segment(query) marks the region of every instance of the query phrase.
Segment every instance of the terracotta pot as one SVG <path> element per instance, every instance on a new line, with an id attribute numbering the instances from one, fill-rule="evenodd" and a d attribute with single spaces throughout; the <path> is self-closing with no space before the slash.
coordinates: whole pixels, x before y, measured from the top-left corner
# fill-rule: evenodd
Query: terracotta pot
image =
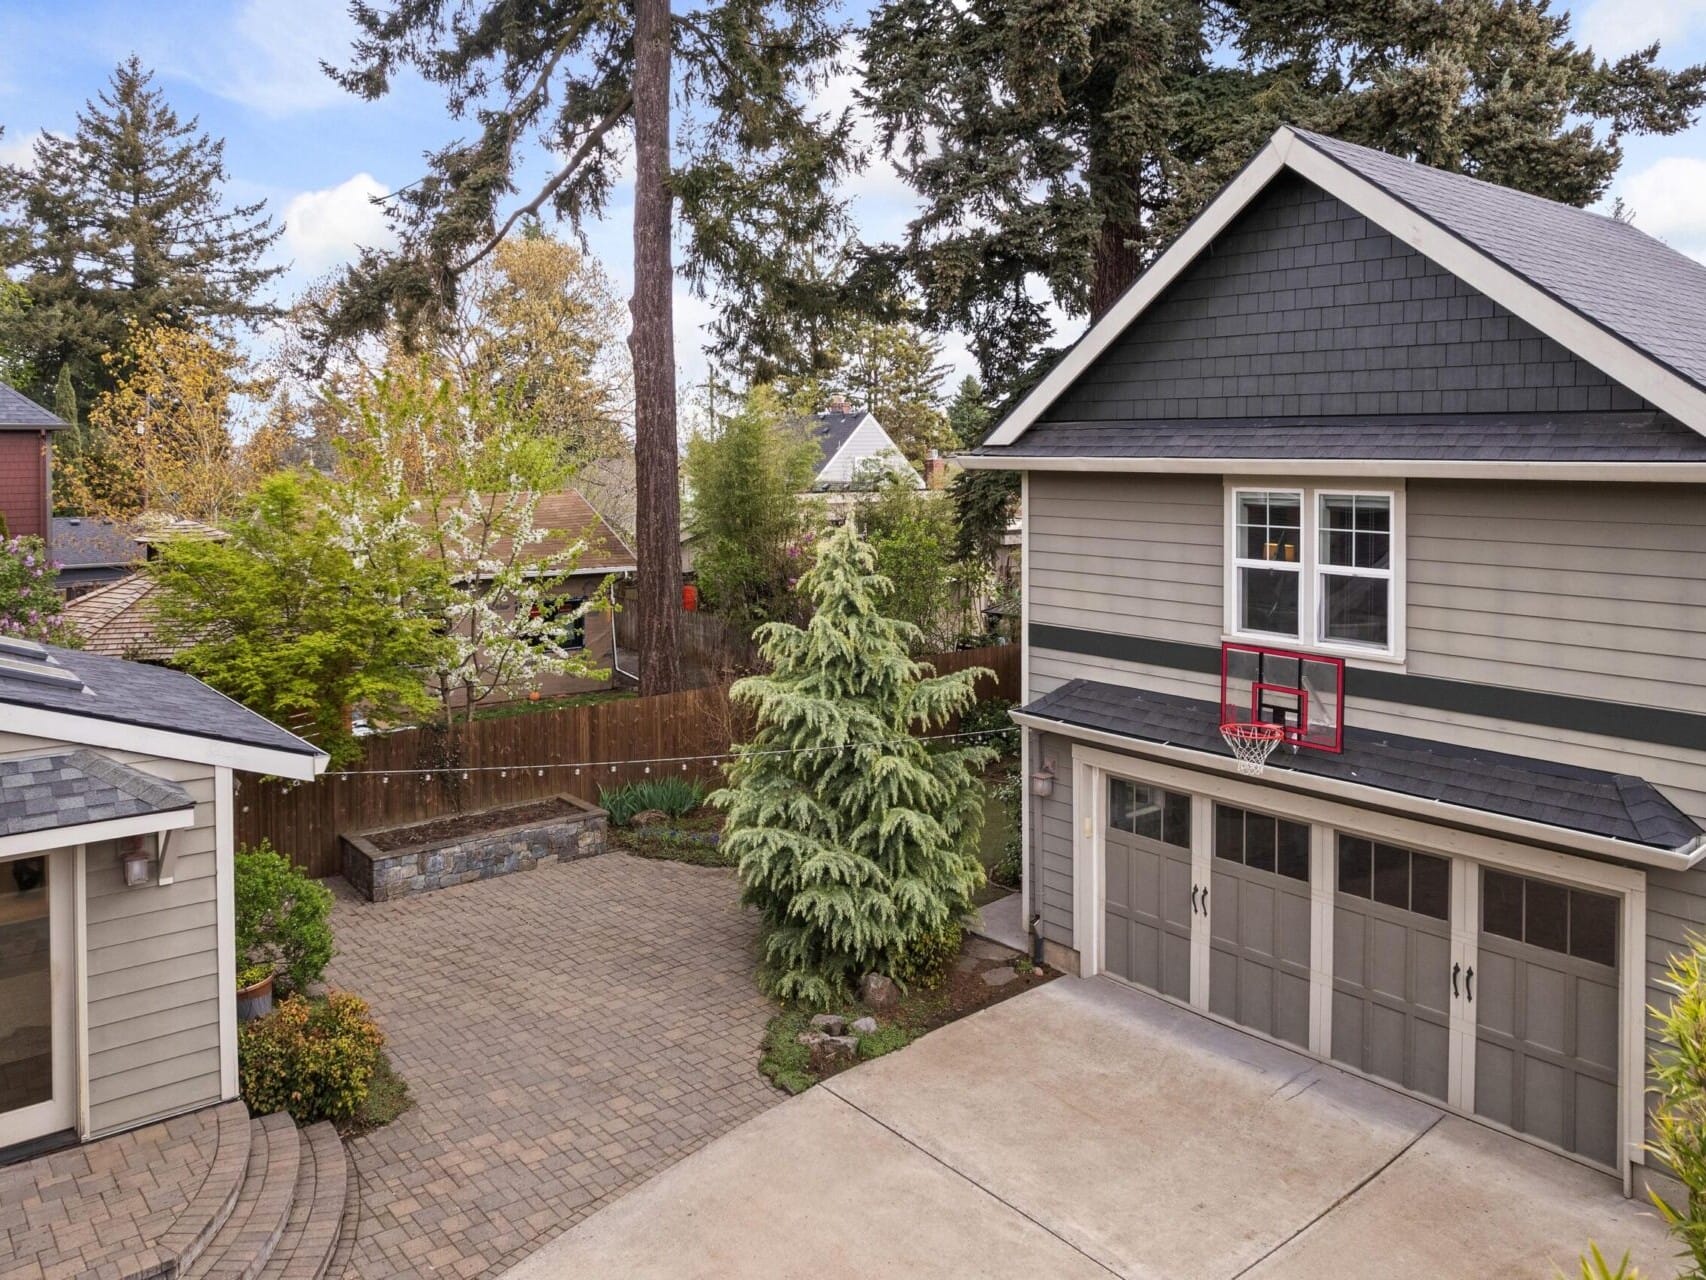
<path id="1" fill-rule="evenodd" d="M 273 994 L 274 976 L 269 974 L 264 979 L 247 987 L 239 988 L 237 992 L 237 1014 L 240 1024 L 266 1016 L 273 1011 Z"/>

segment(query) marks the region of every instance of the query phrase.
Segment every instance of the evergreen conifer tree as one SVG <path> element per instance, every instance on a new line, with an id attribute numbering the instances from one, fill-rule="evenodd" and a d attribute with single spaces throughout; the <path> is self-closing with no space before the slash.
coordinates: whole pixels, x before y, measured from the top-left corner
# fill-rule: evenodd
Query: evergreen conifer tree
<path id="1" fill-rule="evenodd" d="M 122 347 L 132 326 L 156 324 L 179 327 L 230 321 L 257 323 L 278 314 L 256 294 L 284 269 L 261 261 L 281 233 L 263 215 L 264 201 L 226 207 L 221 191 L 228 177 L 221 142 L 200 131 L 197 119 L 181 120 L 134 55 L 115 70 L 108 88 L 81 110 L 71 137 L 44 134 L 35 141 L 29 165 L 0 165 L 0 265 L 23 283 L 32 304 L 5 321 L 0 341 L 28 358 L 35 382 L 24 390 L 46 402 L 56 391 L 62 368 L 69 367 L 77 401 L 85 407 L 116 383 L 116 371 L 101 356 Z"/>
<path id="2" fill-rule="evenodd" d="M 772 673 L 739 681 L 732 696 L 756 714 L 757 730 L 730 767 L 730 786 L 715 797 L 726 810 L 725 847 L 737 858 L 746 901 L 762 913 L 767 987 L 779 997 L 825 1007 L 868 971 L 887 972 L 911 947 L 958 925 L 983 877 L 975 852 L 984 803 L 977 773 L 994 755 L 990 748 L 953 746 L 937 750 L 912 735 L 938 729 L 974 704 L 979 668 L 939 676 L 907 655 L 916 628 L 884 616 L 881 606 L 890 584 L 874 571 L 875 556 L 850 520 L 819 542 L 816 563 L 800 583 L 816 612 L 804 627 L 769 623 L 758 634 Z"/>

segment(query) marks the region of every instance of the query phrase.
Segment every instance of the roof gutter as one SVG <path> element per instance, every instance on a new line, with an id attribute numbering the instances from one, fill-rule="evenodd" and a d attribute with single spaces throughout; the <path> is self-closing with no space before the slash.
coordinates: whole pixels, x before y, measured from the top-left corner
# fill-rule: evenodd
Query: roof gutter
<path id="1" fill-rule="evenodd" d="M 1303 773 L 1280 766 L 1263 776 L 1263 783 L 1365 806 L 1376 799 L 1380 807 L 1427 821 L 1444 822 L 1480 829 L 1519 840 L 1635 865 L 1670 870 L 1689 870 L 1706 860 L 1706 832 L 1673 851 L 1648 846 L 1345 781 Z M 1025 727 L 1066 736 L 1169 763 L 1236 776 L 1236 761 L 1200 750 L 1121 735 L 1015 709 L 1011 718 Z"/>
<path id="2" fill-rule="evenodd" d="M 1186 475 L 1293 476 L 1450 479 L 1666 483 L 1706 483 L 1706 462 L 1617 463 L 1581 462 L 1315 458 L 1181 457 L 1114 457 L 959 454 L 952 459 L 965 469 L 1078 473 L 1136 473 Z"/>

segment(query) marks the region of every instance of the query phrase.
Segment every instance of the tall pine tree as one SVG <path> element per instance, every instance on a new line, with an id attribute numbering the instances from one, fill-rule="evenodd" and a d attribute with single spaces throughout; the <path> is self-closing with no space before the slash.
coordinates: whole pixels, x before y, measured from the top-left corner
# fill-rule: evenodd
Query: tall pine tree
<path id="1" fill-rule="evenodd" d="M 917 628 L 883 616 L 882 605 L 890 584 L 875 572 L 875 556 L 850 520 L 820 542 L 816 563 L 799 584 L 815 611 L 804 628 L 774 622 L 760 629 L 761 648 L 774 671 L 737 682 L 732 696 L 756 713 L 757 730 L 730 767 L 730 786 L 715 797 L 727 811 L 724 845 L 738 861 L 745 902 L 758 908 L 763 922 L 766 983 L 777 996 L 823 1007 L 845 993 L 868 971 L 886 972 L 914 945 L 958 925 L 983 877 L 975 852 L 984 804 L 978 772 L 995 754 L 989 747 L 934 749 L 912 735 L 938 729 L 974 704 L 979 668 L 939 676 L 907 656 Z"/>
<path id="2" fill-rule="evenodd" d="M 0 267 L 22 283 L 31 305 L 1 319 L 0 346 L 23 353 L 32 373 L 26 391 L 44 403 L 89 405 L 118 375 L 101 357 L 122 347 L 132 326 L 196 327 L 234 321 L 251 325 L 277 314 L 258 294 L 284 268 L 264 265 L 264 255 L 281 233 L 263 215 L 264 202 L 226 205 L 224 144 L 177 115 L 134 55 L 113 72 L 108 88 L 81 110 L 71 137 L 45 133 L 36 140 L 29 164 L 0 166 Z M 58 387 L 66 369 L 75 400 Z"/>
<path id="3" fill-rule="evenodd" d="M 400 192 L 392 207 L 401 245 L 395 253 L 371 254 L 348 276 L 331 330 L 378 326 L 391 317 L 432 324 L 452 306 L 460 279 L 512 230 L 546 211 L 577 225 L 603 211 L 631 144 L 634 159 L 632 353 L 635 405 L 637 589 L 634 602 L 640 681 L 647 692 L 668 692 L 678 684 L 679 506 L 672 245 L 676 207 L 684 214 L 687 275 L 696 285 L 728 293 L 733 317 L 773 318 L 767 299 L 790 290 L 797 246 L 845 239 L 845 211 L 833 184 L 850 163 L 850 116 L 813 109 L 809 93 L 832 69 L 844 32 L 825 0 L 791 0 L 777 5 L 721 0 L 676 13 L 665 0 L 610 6 L 587 0 L 471 0 L 451 6 L 439 0 L 358 0 L 350 7 L 361 30 L 352 66 L 336 74 L 345 87 L 373 99 L 387 93 L 397 72 L 410 67 L 444 92 L 453 114 L 478 118 L 478 133 L 429 155 L 429 174 Z M 539 153 L 548 154 L 550 174 L 517 208 L 509 200 Z"/>
<path id="4" fill-rule="evenodd" d="M 930 325 L 970 332 L 986 386 L 998 399 L 1011 393 L 1050 335 L 1047 295 L 1069 312 L 1097 317 L 1279 124 L 1292 123 L 1581 206 L 1602 196 L 1621 158 L 1621 138 L 1635 133 L 1673 134 L 1689 126 L 1706 96 L 1706 67 L 1662 68 L 1657 44 L 1610 63 L 1570 42 L 1568 14 L 1550 11 L 1548 0 L 1164 0 L 882 0 L 865 32 L 866 102 L 880 120 L 883 142 L 924 202 L 896 256 L 922 292 Z"/>

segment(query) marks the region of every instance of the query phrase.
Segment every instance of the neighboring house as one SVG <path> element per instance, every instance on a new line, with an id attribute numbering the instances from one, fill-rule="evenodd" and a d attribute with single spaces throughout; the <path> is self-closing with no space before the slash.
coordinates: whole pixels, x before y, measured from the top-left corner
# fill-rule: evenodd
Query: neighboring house
<path id="1" fill-rule="evenodd" d="M 153 598 L 157 585 L 150 573 L 133 572 L 122 578 L 89 589 L 69 600 L 60 616 L 74 628 L 84 651 L 142 662 L 169 663 L 177 651 L 158 640 L 155 633 L 157 618 Z"/>
<path id="2" fill-rule="evenodd" d="M 567 489 L 540 497 L 532 522 L 538 529 L 551 531 L 551 536 L 523 549 L 529 559 L 550 556 L 574 541 L 585 542 L 574 574 L 565 579 L 561 607 L 565 615 L 595 595 L 607 576 L 617 575 L 619 591 L 622 579 L 631 579 L 637 567 L 634 552 L 610 523 L 577 490 Z M 562 675 L 546 675 L 527 687 L 511 690 L 511 697 L 524 697 L 535 690 L 544 698 L 599 691 L 617 686 L 635 667 L 631 656 L 624 658 L 616 632 L 616 612 L 591 613 L 575 624 L 565 623 L 566 635 L 565 648 L 583 650 L 593 663 L 609 672 L 603 679 L 591 680 Z M 490 559 L 507 563 L 513 551 L 508 539 L 501 539 L 490 548 Z"/>
<path id="3" fill-rule="evenodd" d="M 873 465 L 880 465 L 910 478 L 921 489 L 926 482 L 908 462 L 874 415 L 867 411 L 831 409 L 811 416 L 808 426 L 812 437 L 820 447 L 822 457 L 814 476 L 811 493 L 831 493 L 845 490 L 862 481 Z"/>
<path id="4" fill-rule="evenodd" d="M 6 384 L 0 382 L 0 521 L 7 537 L 35 536 L 46 541 L 50 556 L 54 553 L 52 524 L 51 463 L 53 433 L 66 429 L 67 424 Z"/>
<path id="5" fill-rule="evenodd" d="M 128 520 L 91 516 L 57 516 L 52 519 L 53 555 L 61 566 L 56 583 L 69 600 L 96 587 L 126 577 L 154 555 L 158 546 L 169 539 L 188 537 L 222 539 L 226 536 L 221 530 L 192 519 L 152 512 Z"/>
<path id="6" fill-rule="evenodd" d="M 81 652 L 0 639 L 0 1160 L 55 1142 L 98 1137 L 237 1097 L 233 867 L 233 770 L 311 780 L 327 761 L 317 749 L 184 674 Z"/>
<path id="7" fill-rule="evenodd" d="M 1706 663 L 1706 269 L 1627 224 L 1336 141 L 1284 128 L 963 463 L 1024 473 L 1024 760 L 1046 796 L 1027 797 L 1025 903 L 1055 960 L 1083 974 L 1104 973 L 1617 1172 L 1628 1187 L 1643 1175 L 1646 1005 L 1666 1003 L 1662 965 L 1706 918 Z M 1257 720 L 1278 725 L 1285 740 L 1257 777 L 1237 772 L 1220 726 Z"/>

